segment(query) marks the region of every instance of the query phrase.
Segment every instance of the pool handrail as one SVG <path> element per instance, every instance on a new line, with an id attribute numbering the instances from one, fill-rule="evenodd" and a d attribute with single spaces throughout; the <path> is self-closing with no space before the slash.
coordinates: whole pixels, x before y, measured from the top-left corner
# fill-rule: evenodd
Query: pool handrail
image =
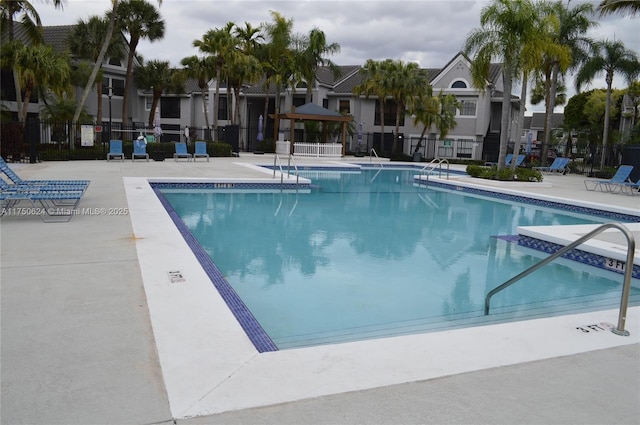
<path id="1" fill-rule="evenodd" d="M 426 172 L 427 180 L 430 173 L 435 170 L 437 165 L 439 172 L 438 177 L 441 177 L 442 169 L 442 163 L 447 163 L 447 173 L 446 178 L 449 179 L 449 161 L 445 158 L 434 158 L 433 160 L 423 167 L 420 171 L 420 177 Z"/>
<path id="2" fill-rule="evenodd" d="M 370 151 L 370 162 L 374 161 L 373 160 L 373 156 L 375 156 L 377 159 L 378 163 L 382 169 L 383 165 L 377 153 L 373 147 Z"/>
<path id="3" fill-rule="evenodd" d="M 293 161 L 296 177 L 296 190 L 299 183 L 299 171 L 296 163 L 294 158 L 292 154 L 287 154 L 288 159 L 287 170 L 287 177 L 290 178 L 290 173 L 291 163 L 293 159 Z M 279 154 L 275 152 L 273 169 L 274 171 L 273 176 L 275 179 L 276 167 L 276 163 L 280 170 L 280 174 L 281 186 L 283 183 L 283 178 L 284 174 L 282 165 Z"/>
<path id="4" fill-rule="evenodd" d="M 609 228 L 615 228 L 621 231 L 627 239 L 627 252 L 620 307 L 617 327 L 610 330 L 617 335 L 628 336 L 629 332 L 624 329 L 626 320 L 626 315 L 629 299 L 635 249 L 635 240 L 633 235 L 627 227 L 619 223 L 611 222 L 603 224 L 570 244 L 560 249 L 550 256 L 528 268 L 519 274 L 490 291 L 485 298 L 485 315 L 489 314 L 491 297 L 504 289 L 559 257 Z"/>

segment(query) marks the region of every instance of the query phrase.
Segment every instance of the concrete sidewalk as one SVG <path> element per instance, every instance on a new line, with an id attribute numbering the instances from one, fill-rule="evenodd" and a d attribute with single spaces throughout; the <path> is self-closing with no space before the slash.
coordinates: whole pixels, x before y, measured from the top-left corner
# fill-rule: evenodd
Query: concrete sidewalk
<path id="1" fill-rule="evenodd" d="M 147 305 L 130 217 L 126 213 L 127 203 L 122 177 L 228 177 L 269 178 L 271 173 L 261 173 L 240 163 L 273 163 L 273 157 L 248 154 L 237 158 L 212 158 L 210 162 L 153 162 L 85 161 L 11 165 L 23 179 L 88 179 L 92 180 L 80 207 L 112 210 L 114 215 L 77 215 L 68 223 L 45 223 L 33 216 L 5 216 L 0 223 L 1 263 L 1 424 L 151 424 L 174 423 L 162 376 Z M 640 345 L 632 345 L 429 380 L 177 421 L 183 424 L 317 424 L 510 423 L 637 423 L 640 416 Z M 518 189 L 528 192 L 640 210 L 640 197 L 585 191 L 582 176 L 567 175 L 544 178 L 551 185 Z"/>

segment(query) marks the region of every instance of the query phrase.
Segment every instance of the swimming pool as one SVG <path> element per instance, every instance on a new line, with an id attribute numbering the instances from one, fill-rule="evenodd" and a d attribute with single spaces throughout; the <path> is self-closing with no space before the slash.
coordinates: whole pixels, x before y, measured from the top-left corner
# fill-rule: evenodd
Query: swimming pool
<path id="1" fill-rule="evenodd" d="M 377 170 L 314 172 L 310 194 L 290 192 L 254 193 L 242 191 L 163 189 L 163 195 L 191 233 L 278 349 L 407 334 L 487 323 L 482 314 L 484 297 L 488 291 L 534 263 L 541 254 L 513 243 L 514 230 L 520 225 L 554 225 L 600 223 L 606 221 L 605 217 L 555 211 L 545 207 L 526 206 L 506 199 L 490 200 L 453 191 L 434 190 L 414 187 L 412 170 Z M 542 270 L 494 299 L 492 321 L 545 315 L 594 308 L 612 308 L 619 300 L 620 278 L 612 273 L 565 261 Z M 559 282 L 580 282 L 580 285 L 558 285 Z"/>

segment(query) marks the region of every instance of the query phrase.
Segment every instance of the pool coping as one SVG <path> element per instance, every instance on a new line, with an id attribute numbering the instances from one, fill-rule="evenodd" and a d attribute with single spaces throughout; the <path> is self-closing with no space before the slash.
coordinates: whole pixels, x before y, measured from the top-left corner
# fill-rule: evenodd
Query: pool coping
<path id="1" fill-rule="evenodd" d="M 211 283 L 210 279 L 160 203 L 149 183 L 158 179 L 124 177 L 124 183 L 148 305 L 171 410 L 175 418 L 185 418 L 394 384 L 409 382 L 518 363 L 637 343 L 639 339 L 640 307 L 633 307 L 628 310 L 627 324 L 631 337 L 620 337 L 612 333 L 593 330 L 586 332 L 577 328 L 604 323 L 617 324 L 617 310 L 612 310 L 439 332 L 263 353 L 258 353 Z"/>

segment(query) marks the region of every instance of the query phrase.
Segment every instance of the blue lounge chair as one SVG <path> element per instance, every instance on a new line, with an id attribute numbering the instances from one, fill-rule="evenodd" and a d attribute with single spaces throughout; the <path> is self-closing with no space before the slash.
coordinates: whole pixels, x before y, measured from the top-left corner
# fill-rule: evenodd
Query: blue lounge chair
<path id="1" fill-rule="evenodd" d="M 556 157 L 551 165 L 546 167 L 533 167 L 533 169 L 538 170 L 542 172 L 551 173 L 557 172 L 558 173 L 566 173 L 568 164 L 569 162 L 569 158 L 560 157 Z"/>
<path id="2" fill-rule="evenodd" d="M 176 144 L 175 142 L 175 147 L 174 160 L 176 161 L 180 158 L 187 158 L 187 162 L 191 160 L 192 156 L 191 154 L 187 152 L 187 148 L 186 143 L 182 142 L 177 142 Z"/>
<path id="3" fill-rule="evenodd" d="M 29 201 L 33 208 L 28 209 L 30 215 L 38 215 L 44 222 L 69 221 L 77 212 L 77 207 L 83 196 L 84 191 L 74 190 L 68 190 L 51 188 L 39 189 L 36 187 L 26 188 L 22 187 L 16 188 L 12 187 L 8 189 L 4 188 L 0 191 L 0 205 L 1 203 L 0 215 L 12 214 L 12 210 L 16 205 L 22 201 Z M 15 213 L 18 214 L 20 210 L 15 209 Z"/>
<path id="4" fill-rule="evenodd" d="M 79 190 L 84 191 L 90 183 L 90 180 L 23 180 L 9 167 L 2 157 L 0 157 L 0 172 L 4 173 L 13 184 L 19 186 L 27 186 L 31 187 L 38 186 L 74 186 Z"/>
<path id="5" fill-rule="evenodd" d="M 110 143 L 110 149 L 108 153 L 107 154 L 107 160 L 110 160 L 112 158 L 119 158 L 124 161 L 125 157 L 122 148 L 122 140 L 111 140 Z"/>
<path id="6" fill-rule="evenodd" d="M 146 140 L 144 139 L 138 139 L 134 141 L 134 151 L 132 154 L 132 161 L 135 161 L 136 158 L 142 158 L 146 159 L 147 163 L 149 160 L 149 156 L 147 152 L 146 151 Z"/>
<path id="7" fill-rule="evenodd" d="M 621 183 L 612 183 L 610 188 L 612 192 L 617 193 L 625 193 L 632 196 L 640 194 L 640 178 L 635 182 L 629 181 Z"/>
<path id="8" fill-rule="evenodd" d="M 627 182 L 629 177 L 633 170 L 633 165 L 621 165 L 616 172 L 612 178 L 608 180 L 602 180 L 588 179 L 584 181 L 585 187 L 588 191 L 595 191 L 598 187 L 602 191 L 611 192 L 615 185 L 620 184 Z"/>
<path id="9" fill-rule="evenodd" d="M 511 162 L 513 158 L 513 154 L 507 154 L 505 158 L 505 163 L 507 166 L 510 165 Z"/>
<path id="10" fill-rule="evenodd" d="M 207 149 L 206 142 L 202 141 L 196 141 L 195 144 L 195 151 L 193 155 L 193 159 L 195 163 L 196 158 L 201 157 L 207 158 L 207 162 L 209 162 L 209 154 L 207 153 Z"/>

